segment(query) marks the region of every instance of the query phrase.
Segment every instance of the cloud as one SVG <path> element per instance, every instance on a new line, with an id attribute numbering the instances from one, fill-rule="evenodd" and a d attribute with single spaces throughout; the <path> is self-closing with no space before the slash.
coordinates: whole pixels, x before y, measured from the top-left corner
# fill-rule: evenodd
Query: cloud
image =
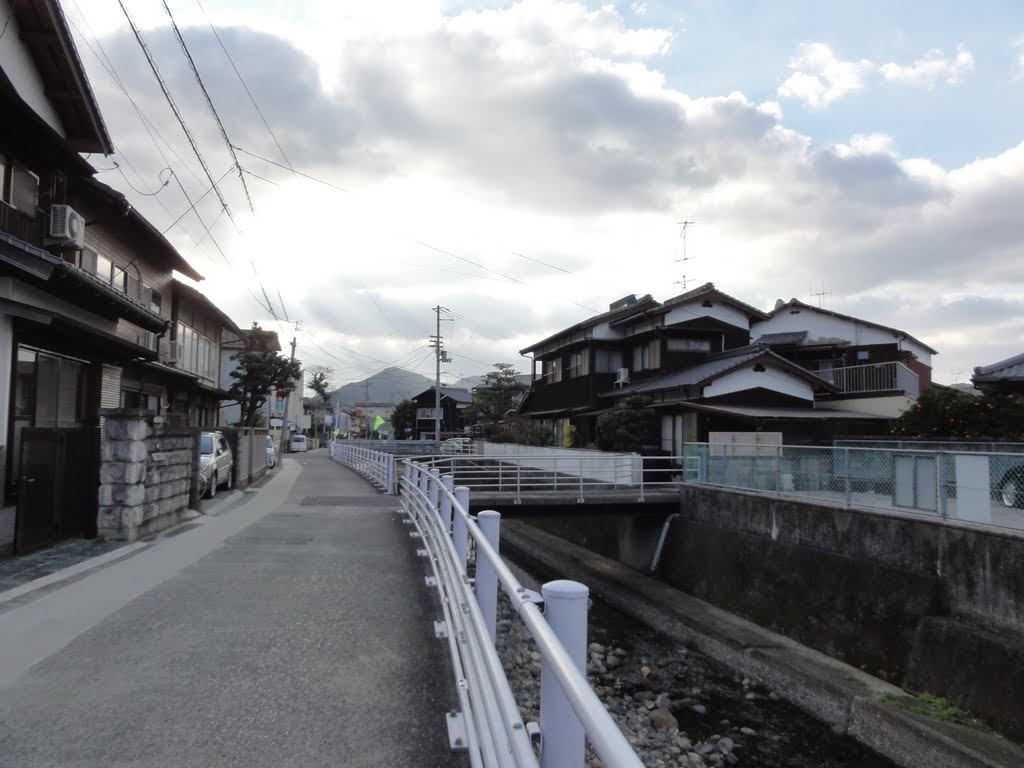
<path id="1" fill-rule="evenodd" d="M 816 109 L 825 107 L 849 94 L 864 89 L 868 75 L 874 71 L 874 66 L 869 60 L 851 61 L 840 61 L 828 45 L 821 43 L 802 43 L 797 55 L 791 58 L 789 68 L 795 71 L 778 88 L 778 95 L 782 98 L 801 100 Z"/>
<path id="2" fill-rule="evenodd" d="M 966 75 L 974 69 L 974 58 L 972 53 L 960 44 L 954 57 L 947 57 L 941 49 L 930 49 L 926 54 L 909 65 L 899 65 L 892 62 L 882 65 L 879 71 L 885 80 L 930 89 L 935 87 L 940 81 L 950 85 L 956 85 L 962 83 Z"/>
<path id="3" fill-rule="evenodd" d="M 1012 46 L 1015 52 L 1016 58 L 1013 76 L 1016 79 L 1024 79 L 1024 37 L 1020 37 L 1013 41 Z"/>
<path id="4" fill-rule="evenodd" d="M 1024 247 L 1016 201 L 1024 198 L 1024 145 L 951 170 L 925 157 L 903 157 L 891 136 L 865 130 L 840 143 L 820 142 L 787 126 L 777 102 L 753 100 L 738 92 L 696 98 L 669 85 L 659 66 L 673 31 L 631 25 L 610 6 L 593 11 L 578 3 L 530 0 L 502 9 L 460 12 L 391 38 L 347 30 L 328 67 L 295 41 L 243 26 L 218 29 L 292 165 L 334 187 L 254 158 L 253 154 L 286 164 L 206 26 L 182 28 L 234 143 L 252 153 L 241 155 L 243 167 L 268 181 L 249 177 L 257 214 L 249 215 L 236 178 L 229 173 L 223 186 L 244 234 L 236 233 L 209 194 L 197 207 L 230 261 L 229 267 L 211 244 L 175 183 L 154 197 L 133 196 L 133 202 L 162 229 L 185 213 L 167 235 L 208 278 L 204 289 L 244 327 L 253 319 L 286 332 L 249 295 L 262 295 L 252 270 L 329 353 L 351 362 L 351 376 L 367 372 L 336 345 L 388 362 L 421 347 L 433 330 L 432 306 L 441 303 L 464 316 L 452 328 L 450 351 L 469 374 L 500 360 L 519 361 L 517 350 L 583 318 L 627 292 L 666 298 L 680 291 L 678 220 L 683 214 L 698 221 L 688 233 L 688 274 L 762 308 L 824 279 L 839 309 L 906 330 L 941 350 L 943 364 L 979 365 L 964 318 L 995 317 L 1021 300 L 1019 260 Z M 126 173 L 134 186 L 154 188 L 161 168 L 171 164 L 193 202 L 208 188 L 129 33 L 121 31 L 103 43 L 132 96 L 175 151 L 145 131 L 130 105 L 87 51 L 82 50 Z M 802 46 L 784 96 L 821 107 L 867 85 L 870 61 L 840 61 L 827 45 Z M 217 178 L 231 162 L 174 39 L 164 27 L 144 33 Z M 1004 350 L 985 350 L 992 360 L 1011 355 L 1024 339 L 1008 329 Z M 309 343 L 302 350 L 304 362 L 343 365 Z M 571 275 L 513 255 L 517 252 L 563 268 Z M 129 192 L 115 171 L 103 179 Z"/>

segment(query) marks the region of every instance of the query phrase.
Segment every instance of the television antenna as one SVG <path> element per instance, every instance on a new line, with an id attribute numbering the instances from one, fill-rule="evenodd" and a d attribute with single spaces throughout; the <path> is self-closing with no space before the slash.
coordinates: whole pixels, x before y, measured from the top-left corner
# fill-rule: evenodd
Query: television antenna
<path id="1" fill-rule="evenodd" d="M 809 293 L 812 300 L 817 299 L 817 304 L 818 308 L 821 308 L 825 297 L 830 297 L 832 293 L 831 290 L 825 290 L 821 282 L 818 292 L 813 290 L 813 286 L 809 286 Z"/>
<path id="2" fill-rule="evenodd" d="M 682 220 L 677 222 L 682 228 L 679 236 L 682 241 L 682 259 L 676 259 L 676 263 L 683 263 L 682 279 L 675 283 L 681 284 L 684 290 L 687 288 L 688 283 L 694 279 L 686 277 L 686 262 L 695 257 L 689 257 L 687 251 L 687 232 L 688 228 L 697 222 L 688 218 Z"/>

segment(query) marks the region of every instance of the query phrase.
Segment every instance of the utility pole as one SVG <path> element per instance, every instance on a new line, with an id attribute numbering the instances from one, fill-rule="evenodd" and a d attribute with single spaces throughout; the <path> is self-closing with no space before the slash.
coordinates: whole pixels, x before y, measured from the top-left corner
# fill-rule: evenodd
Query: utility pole
<path id="1" fill-rule="evenodd" d="M 288 428 L 288 420 L 292 393 L 290 390 L 285 401 L 285 408 L 282 433 L 283 443 L 280 452 L 285 453 L 289 444 L 290 436 Z M 291 355 L 290 360 L 294 362 L 297 340 L 294 335 L 291 344 Z M 300 321 L 294 322 L 294 332 L 300 331 Z"/>
<path id="2" fill-rule="evenodd" d="M 436 360 L 435 391 L 434 426 L 435 439 L 440 443 L 441 429 L 441 411 L 440 368 L 442 362 L 452 362 L 443 349 L 443 339 L 440 333 L 441 313 L 450 311 L 448 308 L 438 305 L 433 308 L 436 315 L 436 335 L 430 337 L 430 346 L 434 347 Z"/>

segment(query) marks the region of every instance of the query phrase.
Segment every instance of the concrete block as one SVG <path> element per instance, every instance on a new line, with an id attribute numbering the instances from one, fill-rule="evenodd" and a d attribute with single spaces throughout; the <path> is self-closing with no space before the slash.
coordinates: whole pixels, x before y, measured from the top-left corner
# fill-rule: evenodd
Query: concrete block
<path id="1" fill-rule="evenodd" d="M 143 504 L 145 500 L 146 490 L 144 486 L 140 484 L 135 484 L 131 485 L 118 485 L 114 486 L 113 496 L 116 501 L 127 507 L 133 507 Z"/>
<path id="2" fill-rule="evenodd" d="M 113 485 L 105 482 L 100 485 L 98 493 L 98 503 L 101 508 L 112 506 L 114 500 L 113 491 Z"/>
<path id="3" fill-rule="evenodd" d="M 122 441 L 113 443 L 113 459 L 128 462 L 139 462 L 145 460 L 148 453 L 145 442 L 140 440 L 133 440 L 129 441 Z"/>
<path id="4" fill-rule="evenodd" d="M 138 461 L 124 464 L 123 476 L 125 483 L 134 484 L 145 482 L 147 471 L 146 461 Z"/>
<path id="5" fill-rule="evenodd" d="M 121 440 L 142 440 L 149 436 L 151 429 L 145 420 L 134 418 L 127 419 L 112 417 L 107 417 L 105 424 L 106 432 L 108 439 Z"/>

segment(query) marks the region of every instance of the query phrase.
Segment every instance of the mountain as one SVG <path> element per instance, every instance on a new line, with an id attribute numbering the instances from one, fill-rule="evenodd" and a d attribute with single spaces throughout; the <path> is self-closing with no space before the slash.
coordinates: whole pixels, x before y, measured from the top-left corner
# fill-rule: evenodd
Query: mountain
<path id="1" fill-rule="evenodd" d="M 425 376 L 396 367 L 391 367 L 371 376 L 363 381 L 346 384 L 331 393 L 330 400 L 343 406 L 351 406 L 357 403 L 389 403 L 394 404 L 416 395 L 433 386 L 433 381 Z"/>

